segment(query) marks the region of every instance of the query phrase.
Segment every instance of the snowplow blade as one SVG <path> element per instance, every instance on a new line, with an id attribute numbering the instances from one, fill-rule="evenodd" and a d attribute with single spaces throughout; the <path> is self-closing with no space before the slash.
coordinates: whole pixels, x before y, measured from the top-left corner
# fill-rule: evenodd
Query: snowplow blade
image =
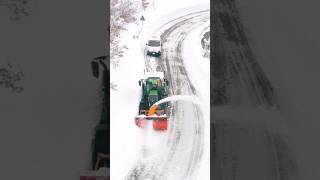
<path id="1" fill-rule="evenodd" d="M 158 131 L 162 131 L 167 130 L 168 122 L 167 116 L 163 115 L 165 116 L 136 116 L 135 121 L 136 125 L 141 128 L 146 128 L 150 122 L 151 124 L 152 122 L 152 126 L 154 130 Z"/>

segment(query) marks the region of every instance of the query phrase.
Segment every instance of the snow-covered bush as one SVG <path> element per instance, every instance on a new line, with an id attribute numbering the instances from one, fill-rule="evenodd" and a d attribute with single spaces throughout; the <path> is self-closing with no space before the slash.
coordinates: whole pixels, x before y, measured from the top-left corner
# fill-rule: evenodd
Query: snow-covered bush
<path id="1" fill-rule="evenodd" d="M 202 38 L 201 43 L 203 56 L 207 58 L 210 58 L 210 31 L 205 32 L 202 36 Z"/>
<path id="2" fill-rule="evenodd" d="M 123 50 L 127 48 L 126 46 L 121 44 L 120 41 L 120 32 L 127 29 L 125 29 L 125 25 L 136 20 L 135 15 L 140 7 L 139 8 L 139 4 L 137 1 L 129 0 L 111 0 L 110 5 L 110 56 L 111 60 L 110 63 L 114 66 L 112 67 L 117 67 L 119 62 L 118 58 L 122 57 L 123 51 Z"/>
<path id="3" fill-rule="evenodd" d="M 126 30 L 125 26 L 129 23 L 136 21 L 136 17 L 135 16 L 138 11 L 142 9 L 141 4 L 141 2 L 139 3 L 140 0 L 111 0 L 110 5 L 110 64 L 111 64 L 113 68 L 117 68 L 119 65 L 120 58 L 122 57 L 124 52 L 127 48 L 127 47 L 124 43 L 126 42 L 121 42 L 120 35 L 121 31 L 122 31 Z M 114 81 L 110 83 L 110 88 L 114 90 L 117 90 L 117 85 Z"/>

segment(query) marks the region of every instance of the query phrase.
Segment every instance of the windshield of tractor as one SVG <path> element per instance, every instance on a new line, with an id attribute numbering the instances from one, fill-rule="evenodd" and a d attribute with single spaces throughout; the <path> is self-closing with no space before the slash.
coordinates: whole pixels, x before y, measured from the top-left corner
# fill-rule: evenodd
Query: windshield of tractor
<path id="1" fill-rule="evenodd" d="M 161 46 L 160 45 L 160 41 L 156 40 L 149 40 L 148 42 L 148 46 L 157 47 Z"/>

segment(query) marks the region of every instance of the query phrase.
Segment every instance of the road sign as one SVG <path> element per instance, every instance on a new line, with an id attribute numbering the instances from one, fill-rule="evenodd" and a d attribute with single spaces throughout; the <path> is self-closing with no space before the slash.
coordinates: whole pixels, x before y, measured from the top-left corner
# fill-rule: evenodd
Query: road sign
<path id="1" fill-rule="evenodd" d="M 145 20 L 144 16 L 141 16 L 140 20 L 142 21 L 146 21 Z"/>

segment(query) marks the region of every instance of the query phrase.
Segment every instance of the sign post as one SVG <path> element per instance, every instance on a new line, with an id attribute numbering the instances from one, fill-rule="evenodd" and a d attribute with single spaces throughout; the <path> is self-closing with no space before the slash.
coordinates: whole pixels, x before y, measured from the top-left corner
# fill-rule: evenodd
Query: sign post
<path id="1" fill-rule="evenodd" d="M 142 29 L 143 23 L 144 20 L 145 22 L 145 19 L 143 15 L 140 17 L 140 21 L 142 22 L 141 28 L 137 36 L 137 39 Z"/>

